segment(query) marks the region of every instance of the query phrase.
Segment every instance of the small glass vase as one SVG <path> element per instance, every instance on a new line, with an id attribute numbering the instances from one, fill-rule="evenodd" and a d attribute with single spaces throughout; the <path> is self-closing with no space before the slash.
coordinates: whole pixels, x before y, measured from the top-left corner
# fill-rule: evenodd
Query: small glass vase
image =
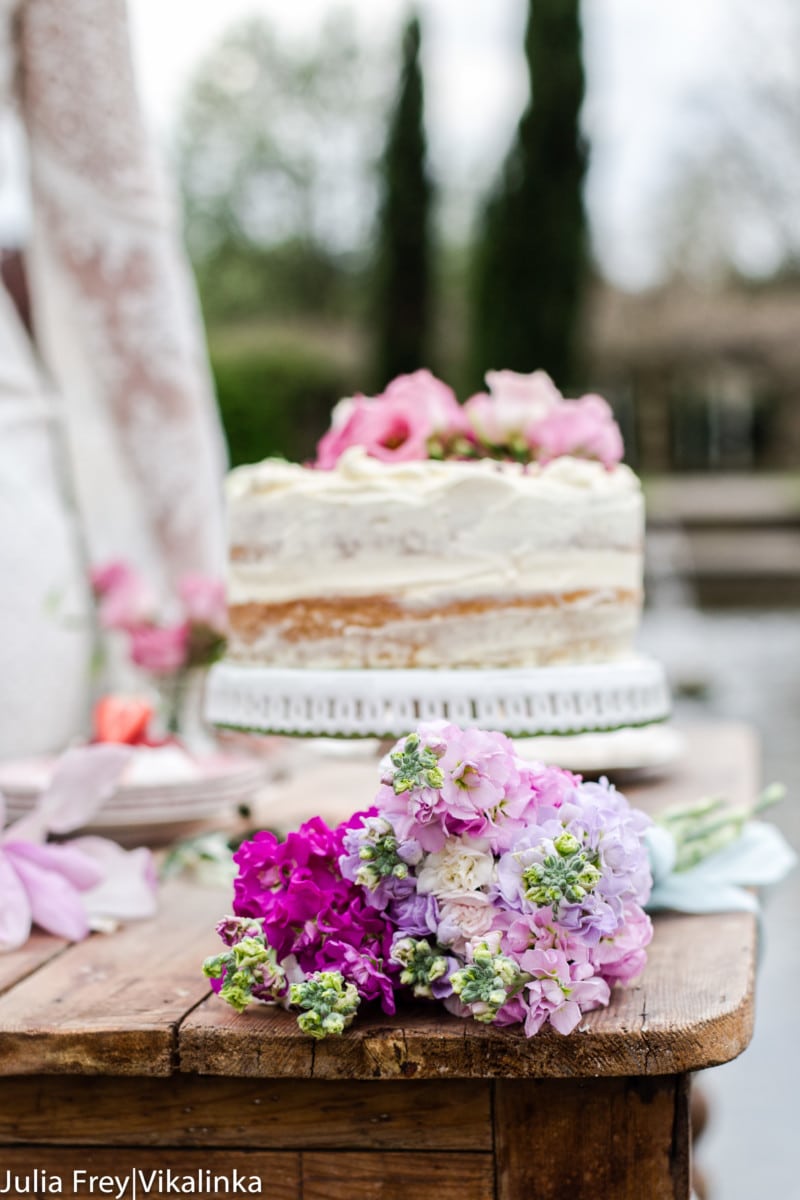
<path id="1" fill-rule="evenodd" d="M 176 738 L 191 754 L 198 755 L 213 753 L 218 747 L 212 728 L 204 721 L 203 710 L 207 672 L 206 668 L 190 668 L 178 672 L 162 680 L 160 684 L 160 708 L 162 721 L 167 733 Z"/>

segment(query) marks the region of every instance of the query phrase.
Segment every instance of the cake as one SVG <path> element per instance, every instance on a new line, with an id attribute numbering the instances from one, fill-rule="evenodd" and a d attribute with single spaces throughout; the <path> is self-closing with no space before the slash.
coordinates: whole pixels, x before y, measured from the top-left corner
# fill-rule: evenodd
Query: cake
<path id="1" fill-rule="evenodd" d="M 459 406 L 449 389 L 424 371 L 395 381 L 380 398 L 344 401 L 320 446 L 317 463 L 308 467 L 275 459 L 233 470 L 228 481 L 230 661 L 277 667 L 306 668 L 426 668 L 523 667 L 615 662 L 631 656 L 642 604 L 643 497 L 637 476 L 620 461 L 623 445 L 609 407 L 597 396 L 566 402 L 546 375 L 488 374 L 490 390 Z"/>

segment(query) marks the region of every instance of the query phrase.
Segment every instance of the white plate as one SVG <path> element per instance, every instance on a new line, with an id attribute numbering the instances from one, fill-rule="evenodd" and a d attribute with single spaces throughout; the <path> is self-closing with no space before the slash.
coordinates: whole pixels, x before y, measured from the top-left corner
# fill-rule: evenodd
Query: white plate
<path id="1" fill-rule="evenodd" d="M 685 739 L 677 729 L 667 723 L 638 728 L 628 728 L 605 732 L 515 739 L 515 745 L 521 757 L 567 768 L 577 773 L 591 775 L 633 773 L 664 770 L 680 760 L 685 750 Z"/>
<path id="2" fill-rule="evenodd" d="M 117 790 L 94 816 L 86 830 L 99 833 L 109 833 L 119 840 L 148 840 L 149 831 L 157 830 L 159 840 L 166 840 L 170 829 L 185 831 L 186 826 L 213 818 L 224 817 L 236 806 L 250 800 L 265 780 L 264 763 L 241 757 L 215 754 L 202 756 L 192 760 L 197 775 L 194 780 L 155 779 L 148 785 L 126 785 L 123 781 Z M 0 788 L 6 800 L 8 819 L 12 821 L 22 817 L 33 808 L 42 789 L 47 786 L 53 770 L 53 759 L 40 759 L 0 763 Z"/>

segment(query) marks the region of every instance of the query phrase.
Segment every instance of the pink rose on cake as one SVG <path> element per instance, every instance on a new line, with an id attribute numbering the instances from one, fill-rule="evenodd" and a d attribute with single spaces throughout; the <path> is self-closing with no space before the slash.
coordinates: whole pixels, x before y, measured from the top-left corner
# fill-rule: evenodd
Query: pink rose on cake
<path id="1" fill-rule="evenodd" d="M 487 372 L 486 377 L 489 393 L 479 393 L 466 402 L 465 411 L 475 435 L 480 442 L 495 447 L 509 447 L 523 454 L 529 449 L 528 430 L 562 402 L 563 397 L 547 373 L 542 370 L 527 374 L 504 370 Z"/>
<path id="2" fill-rule="evenodd" d="M 362 446 L 370 456 L 388 462 L 423 460 L 442 452 L 442 447 L 460 434 L 466 434 L 469 425 L 452 390 L 425 369 L 394 379 L 382 394 L 375 397 L 358 396 L 340 403 L 334 411 L 331 428 L 319 442 L 315 466 L 322 469 L 332 469 L 344 452 L 352 446 Z"/>
<path id="3" fill-rule="evenodd" d="M 541 420 L 529 429 L 528 436 L 537 459 L 544 463 L 565 455 L 597 459 L 609 469 L 622 459 L 624 451 L 621 433 L 608 402 L 598 395 L 587 395 L 579 399 L 564 401 L 550 410 Z"/>

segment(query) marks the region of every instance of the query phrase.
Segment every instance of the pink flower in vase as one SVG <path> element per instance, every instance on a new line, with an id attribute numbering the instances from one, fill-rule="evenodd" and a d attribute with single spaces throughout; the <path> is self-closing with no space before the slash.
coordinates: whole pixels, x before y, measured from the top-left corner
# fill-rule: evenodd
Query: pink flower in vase
<path id="1" fill-rule="evenodd" d="M 91 570 L 91 581 L 94 592 L 99 601 L 99 616 L 101 625 L 108 630 L 130 630 L 152 620 L 156 610 L 156 598 L 146 582 L 133 567 L 123 561 L 117 560 Z"/>
<path id="2" fill-rule="evenodd" d="M 225 587 L 221 580 L 199 574 L 188 574 L 181 579 L 178 590 L 186 619 L 192 624 L 224 634 L 227 628 L 227 607 Z"/>
<path id="3" fill-rule="evenodd" d="M 182 669 L 186 664 L 187 652 L 189 640 L 189 625 L 185 622 L 178 625 L 161 627 L 153 625 L 141 625 L 130 630 L 130 655 L 133 663 L 156 675 L 165 675 L 172 674 Z"/>
<path id="4" fill-rule="evenodd" d="M 598 395 L 590 394 L 579 399 L 566 401 L 550 411 L 543 419 L 532 424 L 527 431 L 527 437 L 538 459 L 544 464 L 560 456 L 571 455 L 599 460 L 609 469 L 621 461 L 624 451 L 621 433 L 608 402 Z"/>

